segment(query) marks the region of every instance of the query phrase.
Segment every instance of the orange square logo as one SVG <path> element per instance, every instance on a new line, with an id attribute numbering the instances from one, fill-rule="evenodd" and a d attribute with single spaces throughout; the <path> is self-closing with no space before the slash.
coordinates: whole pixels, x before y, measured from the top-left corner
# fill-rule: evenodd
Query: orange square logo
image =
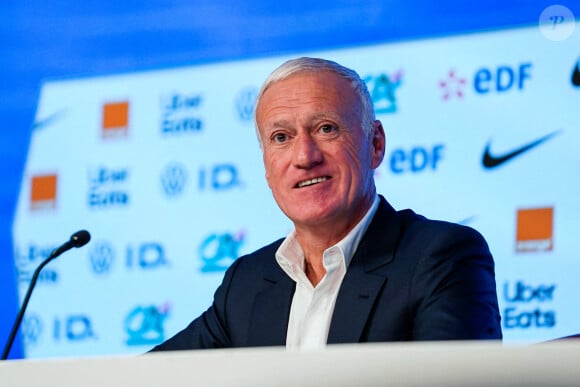
<path id="1" fill-rule="evenodd" d="M 56 208 L 57 186 L 57 174 L 50 174 L 48 175 L 43 175 L 33 176 L 31 182 L 31 192 L 30 201 L 32 210 L 38 210 L 52 208 Z"/>
<path id="2" fill-rule="evenodd" d="M 129 105 L 129 101 L 121 101 L 123 102 L 106 103 L 103 105 L 102 118 L 102 138 L 122 137 L 126 137 L 128 133 L 128 125 Z"/>
<path id="3" fill-rule="evenodd" d="M 553 207 L 545 207 L 547 208 L 519 209 L 517 213 L 516 252 L 530 252 L 553 251 Z"/>

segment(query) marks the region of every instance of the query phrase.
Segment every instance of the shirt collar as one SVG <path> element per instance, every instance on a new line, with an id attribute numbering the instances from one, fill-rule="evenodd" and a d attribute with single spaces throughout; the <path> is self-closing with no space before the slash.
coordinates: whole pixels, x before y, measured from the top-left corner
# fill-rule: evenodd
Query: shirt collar
<path id="1" fill-rule="evenodd" d="M 348 267 L 356 250 L 372 219 L 378 207 L 379 203 L 378 195 L 375 195 L 373 203 L 365 215 L 357 225 L 340 241 L 336 245 L 342 249 L 345 259 L 345 265 Z"/>
<path id="2" fill-rule="evenodd" d="M 275 256 L 278 264 L 291 278 L 295 278 L 294 273 L 296 269 L 304 270 L 304 255 L 302 249 L 297 240 L 295 230 L 292 230 L 277 250 Z M 341 241 L 325 250 L 324 255 L 330 249 L 337 247 L 342 251 L 347 268 L 355 252 L 373 217 L 376 212 L 379 205 L 379 198 L 376 194 L 373 203 L 363 218 L 359 222 Z"/>

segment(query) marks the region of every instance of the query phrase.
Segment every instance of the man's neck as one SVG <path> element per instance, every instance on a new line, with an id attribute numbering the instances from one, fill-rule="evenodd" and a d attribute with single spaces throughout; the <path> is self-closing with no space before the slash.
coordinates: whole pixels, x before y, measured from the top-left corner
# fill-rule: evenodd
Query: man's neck
<path id="1" fill-rule="evenodd" d="M 335 221 L 330 224 L 320 224 L 313 226 L 295 225 L 296 238 L 302 249 L 305 261 L 304 268 L 306 274 L 313 286 L 316 286 L 322 279 L 326 273 L 323 262 L 323 255 L 325 250 L 336 244 L 346 237 L 350 231 L 354 229 L 368 211 L 372 205 L 372 200 L 368 204 L 364 206 L 364 210 L 359 212 L 357 217 L 341 225 Z"/>

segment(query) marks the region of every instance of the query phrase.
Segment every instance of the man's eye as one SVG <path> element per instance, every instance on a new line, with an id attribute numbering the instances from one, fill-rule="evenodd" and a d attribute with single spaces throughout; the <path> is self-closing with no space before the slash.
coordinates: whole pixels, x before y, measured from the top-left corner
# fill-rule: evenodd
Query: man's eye
<path id="1" fill-rule="evenodd" d="M 287 140 L 287 136 L 285 134 L 281 133 L 278 133 L 273 136 L 273 138 L 274 142 L 279 143 L 281 143 Z"/>
<path id="2" fill-rule="evenodd" d="M 336 128 L 332 125 L 324 125 L 320 127 L 320 131 L 326 134 L 332 133 L 336 131 Z"/>

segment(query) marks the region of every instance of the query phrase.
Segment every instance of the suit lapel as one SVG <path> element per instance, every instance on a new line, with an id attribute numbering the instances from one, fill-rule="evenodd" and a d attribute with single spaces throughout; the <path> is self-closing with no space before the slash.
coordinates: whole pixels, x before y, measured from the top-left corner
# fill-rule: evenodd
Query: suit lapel
<path id="1" fill-rule="evenodd" d="M 251 318 L 251 323 L 248 335 L 248 344 L 252 346 L 274 346 L 285 345 L 286 340 L 290 309 L 293 295 L 295 290 L 295 284 L 279 267 L 273 257 L 265 268 L 262 289 L 257 295 L 254 302 Z"/>
<path id="2" fill-rule="evenodd" d="M 328 344 L 341 343 L 355 343 L 361 340 L 365 326 L 370 317 L 375 300 L 387 282 L 387 277 L 378 269 L 392 261 L 394 250 L 398 241 L 401 228 L 401 222 L 395 210 L 387 202 L 381 195 L 379 207 L 374 217 L 358 247 L 349 266 L 338 295 L 331 323 L 328 340 Z"/>

